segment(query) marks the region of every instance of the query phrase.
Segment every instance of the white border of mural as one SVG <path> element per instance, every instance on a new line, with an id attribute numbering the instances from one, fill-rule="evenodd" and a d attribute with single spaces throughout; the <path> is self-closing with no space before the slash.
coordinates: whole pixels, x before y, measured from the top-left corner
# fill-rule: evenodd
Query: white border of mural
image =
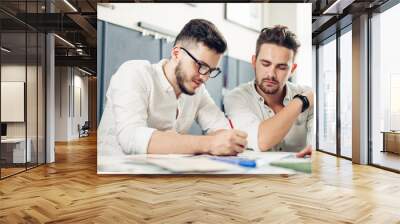
<path id="1" fill-rule="evenodd" d="M 246 3 L 226 3 L 225 6 L 225 19 L 236 24 L 240 25 L 244 27 L 258 32 L 260 31 L 262 27 L 263 9 L 263 4 L 257 3 L 252 4 Z"/>

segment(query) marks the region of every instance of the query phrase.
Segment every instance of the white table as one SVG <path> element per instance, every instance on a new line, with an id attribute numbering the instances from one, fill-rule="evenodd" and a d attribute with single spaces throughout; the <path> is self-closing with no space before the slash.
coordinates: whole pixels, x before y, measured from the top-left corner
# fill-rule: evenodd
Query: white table
<path id="1" fill-rule="evenodd" d="M 25 142 L 25 138 L 7 138 L 5 139 L 1 139 L 2 148 L 3 147 L 13 147 L 12 150 L 12 154 L 13 160 L 12 158 L 12 163 L 20 163 L 31 162 L 31 148 L 32 142 L 30 138 L 27 138 Z M 25 146 L 27 142 L 26 152 L 25 150 Z"/>
<path id="2" fill-rule="evenodd" d="M 126 156 L 120 155 L 116 156 L 106 155 L 98 155 L 97 162 L 97 173 L 100 174 L 180 174 L 182 173 L 175 173 L 152 164 L 146 163 L 146 155 L 130 155 Z M 273 161 L 277 158 L 283 157 L 294 153 L 280 152 L 264 152 L 260 153 L 254 152 L 249 152 L 243 155 L 239 155 L 239 157 L 244 157 L 250 154 L 259 158 L 263 158 L 263 162 L 261 166 L 257 166 L 257 168 L 247 168 L 234 165 L 235 166 L 232 170 L 228 170 L 221 172 L 185 173 L 182 174 L 289 174 L 295 174 L 296 171 L 289 169 L 282 168 L 269 165 L 269 162 Z M 172 153 L 171 157 L 188 156 L 186 155 L 173 155 Z M 138 161 L 137 158 L 141 158 L 142 162 Z M 311 160 L 309 157 L 308 160 L 311 164 Z"/>

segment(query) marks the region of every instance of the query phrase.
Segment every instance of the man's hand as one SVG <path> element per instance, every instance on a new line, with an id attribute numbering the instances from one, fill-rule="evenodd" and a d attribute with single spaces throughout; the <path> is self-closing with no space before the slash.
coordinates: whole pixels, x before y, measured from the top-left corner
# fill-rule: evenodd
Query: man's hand
<path id="1" fill-rule="evenodd" d="M 296 153 L 296 157 L 302 158 L 308 155 L 311 156 L 312 154 L 312 147 L 313 146 L 309 145 L 307 146 L 302 150 L 300 152 Z"/>
<path id="2" fill-rule="evenodd" d="M 212 155 L 235 155 L 244 151 L 247 144 L 247 133 L 237 130 L 219 130 L 210 135 L 213 137 L 210 143 L 210 149 L 209 147 L 208 153 Z"/>

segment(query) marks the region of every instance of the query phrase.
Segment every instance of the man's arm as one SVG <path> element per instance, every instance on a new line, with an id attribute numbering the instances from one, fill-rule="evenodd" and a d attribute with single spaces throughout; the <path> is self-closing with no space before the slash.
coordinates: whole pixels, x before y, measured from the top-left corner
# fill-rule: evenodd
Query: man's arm
<path id="1" fill-rule="evenodd" d="M 147 145 L 152 133 L 156 130 L 147 126 L 147 120 L 148 116 L 147 112 L 149 104 L 149 95 L 150 91 L 148 83 L 151 83 L 150 77 L 142 75 L 145 70 L 144 68 L 149 65 L 144 62 L 138 61 L 128 61 L 121 65 L 118 70 L 111 79 L 107 94 L 107 99 L 110 100 L 111 116 L 113 116 L 115 123 L 115 130 L 118 143 L 125 154 L 143 154 L 147 152 Z M 104 127 L 105 130 L 112 127 Z"/>
<path id="2" fill-rule="evenodd" d="M 301 112 L 302 105 L 302 101 L 298 98 L 294 98 L 289 104 L 276 114 L 272 117 L 261 122 L 259 126 L 258 141 L 259 147 L 261 151 L 265 151 L 271 148 L 277 144 L 282 141 L 282 140 L 287 134 Z"/>
<path id="3" fill-rule="evenodd" d="M 261 122 L 259 126 L 258 137 L 258 144 L 261 151 L 266 151 L 282 141 L 282 140 L 287 134 L 299 115 L 301 114 L 302 105 L 302 101 L 298 98 L 294 98 L 290 103 L 275 115 L 271 118 L 265 120 Z M 310 103 L 311 110 L 313 106 L 313 95 L 312 91 L 308 91 L 302 95 L 306 96 Z"/>
<path id="4" fill-rule="evenodd" d="M 197 154 L 202 154 L 204 153 L 218 155 L 235 155 L 243 151 L 244 147 L 247 143 L 247 134 L 243 132 L 235 130 L 228 130 L 229 128 L 228 122 L 221 110 L 216 105 L 203 85 L 198 93 L 201 97 L 198 107 L 196 120 L 203 130 L 207 131 L 207 136 L 187 135 L 179 134 L 173 131 L 161 132 L 163 131 L 155 131 L 152 136 L 148 148 L 148 153 L 160 154 L 164 153 Z"/>
<path id="5" fill-rule="evenodd" d="M 294 98 L 289 104 L 271 118 L 265 120 L 260 124 L 258 132 L 258 144 L 261 151 L 265 151 L 271 148 L 280 142 L 287 134 L 299 115 L 301 114 L 301 110 L 303 103 L 300 99 Z M 310 108 L 312 108 L 314 103 L 313 99 L 314 95 L 312 91 L 308 91 L 303 94 L 307 98 L 310 103 Z"/>
<path id="6" fill-rule="evenodd" d="M 120 146 L 126 154 L 159 153 L 208 153 L 216 155 L 234 155 L 244 150 L 241 145 L 245 145 L 247 135 L 242 132 L 230 130 L 221 131 L 213 136 L 199 136 L 183 135 L 170 131 L 159 131 L 153 128 L 148 127 L 147 120 L 148 117 L 147 110 L 149 103 L 148 91 L 150 91 L 146 81 L 147 77 L 133 75 L 137 72 L 142 72 L 138 67 L 128 63 L 121 66 L 116 74 L 111 81 L 108 95 L 113 103 L 112 110 L 116 125 L 117 138 Z"/>
<path id="7" fill-rule="evenodd" d="M 153 154 L 167 154 L 171 153 L 182 154 L 201 154 L 224 155 L 235 155 L 244 151 L 244 147 L 247 143 L 246 138 L 247 138 L 247 134 L 243 132 L 235 130 L 222 130 L 214 133 L 211 135 L 205 136 L 183 135 L 179 134 L 173 131 L 168 131 L 164 132 L 160 131 L 154 131 L 150 140 L 147 152 Z"/>

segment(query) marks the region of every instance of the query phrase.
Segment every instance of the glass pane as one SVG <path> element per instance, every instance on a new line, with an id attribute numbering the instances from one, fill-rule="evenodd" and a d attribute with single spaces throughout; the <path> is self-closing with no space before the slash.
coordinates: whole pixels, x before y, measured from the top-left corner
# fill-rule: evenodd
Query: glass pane
<path id="1" fill-rule="evenodd" d="M 25 170 L 26 161 L 30 159 L 30 151 L 26 149 L 26 131 L 25 108 L 26 74 L 26 32 L 20 32 L 18 33 L 1 33 L 1 44 L 2 48 L 7 50 L 1 50 L 1 122 L 3 127 L 1 145 L 2 178 L 24 170 Z"/>
<path id="2" fill-rule="evenodd" d="M 400 95 L 400 68 L 398 65 L 398 53 L 400 50 L 400 45 L 398 41 L 398 32 L 392 27 L 397 27 L 400 20 L 400 4 L 380 14 L 375 15 L 372 19 L 372 65 L 372 78 L 371 82 L 372 94 L 372 131 L 372 163 L 394 169 L 400 170 L 400 108 L 398 96 Z"/>
<path id="3" fill-rule="evenodd" d="M 37 165 L 37 156 L 38 158 L 37 149 L 37 144 L 38 121 L 37 117 L 38 113 L 37 101 L 38 95 L 37 96 L 38 91 L 37 84 L 38 69 L 37 65 L 38 61 L 38 48 L 37 50 L 38 42 L 38 37 L 36 32 L 27 33 L 27 54 L 28 52 L 27 59 L 27 93 L 26 97 L 27 105 L 27 134 L 28 150 L 30 147 L 30 154 L 28 154 L 30 157 L 27 164 L 29 168 Z"/>
<path id="4" fill-rule="evenodd" d="M 318 103 L 318 145 L 319 149 L 327 152 L 336 153 L 336 43 L 335 39 L 323 45 L 318 48 L 318 55 L 319 59 L 318 63 L 319 67 L 318 76 L 318 96 L 319 94 Z"/>
<path id="5" fill-rule="evenodd" d="M 1 178 L 7 176 L 34 166 L 45 161 L 45 102 L 45 77 L 44 73 L 45 57 L 45 35 L 39 33 L 31 27 L 27 26 L 21 21 L 28 19 L 30 24 L 38 21 L 33 21 L 30 14 L 35 13 L 41 13 L 45 12 L 45 1 L 25 1 L 0 1 L 0 7 L 20 19 L 20 21 L 10 17 L 0 11 L 1 57 L 1 71 L 2 103 L 0 108 L 2 115 L 2 143 L 0 146 L 0 156 Z M 34 15 L 32 18 L 38 18 Z"/>
<path id="6" fill-rule="evenodd" d="M 39 59 L 38 68 L 38 78 L 37 76 L 38 84 L 38 164 L 41 164 L 45 163 L 45 56 L 46 58 L 45 51 L 45 35 L 39 32 L 38 39 L 38 61 Z"/>
<path id="7" fill-rule="evenodd" d="M 340 76 L 340 103 L 341 137 L 341 144 L 340 149 L 343 156 L 351 158 L 352 156 L 352 34 L 351 30 L 340 37 L 340 64 L 341 71 Z"/>

